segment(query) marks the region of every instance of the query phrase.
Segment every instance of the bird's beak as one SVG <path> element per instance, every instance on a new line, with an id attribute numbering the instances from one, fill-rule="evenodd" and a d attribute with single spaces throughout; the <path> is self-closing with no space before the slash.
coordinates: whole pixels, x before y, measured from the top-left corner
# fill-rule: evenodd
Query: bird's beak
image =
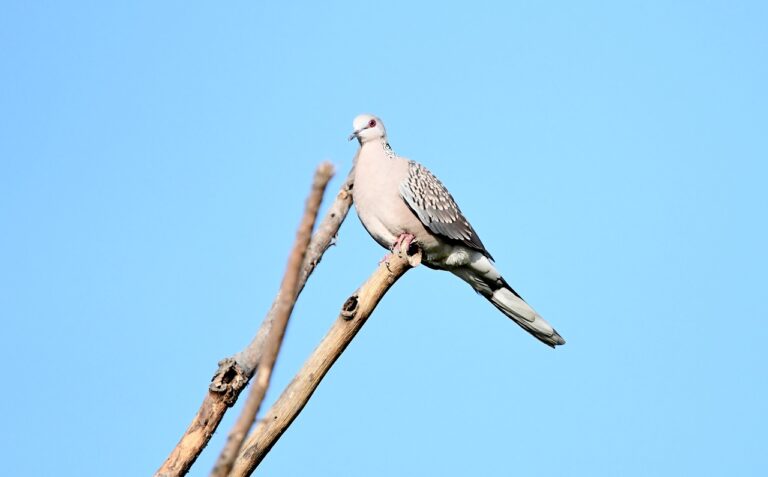
<path id="1" fill-rule="evenodd" d="M 362 129 L 354 130 L 352 133 L 348 138 L 348 141 L 350 141 L 354 139 L 355 138 L 359 138 L 359 136 L 360 132 L 365 128 L 360 128 Z"/>

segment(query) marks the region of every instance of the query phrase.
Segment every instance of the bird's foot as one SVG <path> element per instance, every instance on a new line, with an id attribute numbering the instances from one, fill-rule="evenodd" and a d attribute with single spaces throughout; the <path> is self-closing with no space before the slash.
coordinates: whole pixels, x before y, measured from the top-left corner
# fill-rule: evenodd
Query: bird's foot
<path id="1" fill-rule="evenodd" d="M 408 233 L 404 233 L 399 235 L 391 247 L 391 253 L 388 253 L 379 263 L 379 265 L 385 264 L 389 270 L 390 262 L 396 254 L 396 256 L 407 260 L 410 267 L 416 267 L 421 263 L 422 257 L 422 251 L 419 245 L 415 240 L 415 236 Z"/>
<path id="2" fill-rule="evenodd" d="M 407 254 L 413 241 L 416 238 L 411 234 L 407 233 L 403 233 L 398 236 L 391 249 L 393 253 L 397 253 L 400 250 L 404 251 Z"/>

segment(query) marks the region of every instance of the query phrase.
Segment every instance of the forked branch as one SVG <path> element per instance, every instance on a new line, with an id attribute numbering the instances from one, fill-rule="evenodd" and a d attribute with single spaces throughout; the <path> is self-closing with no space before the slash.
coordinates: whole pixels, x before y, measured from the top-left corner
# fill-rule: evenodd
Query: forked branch
<path id="1" fill-rule="evenodd" d="M 280 295 L 278 295 L 251 343 L 242 351 L 233 357 L 219 361 L 219 367 L 213 377 L 207 393 L 197 413 L 177 445 L 155 474 L 156 477 L 168 477 L 185 475 L 209 441 L 222 419 L 228 408 L 234 405 L 240 393 L 253 375 L 264 351 L 264 344 L 271 331 L 279 307 Z M 345 218 L 352 203 L 352 173 L 350 173 L 329 210 L 311 240 L 306 252 L 293 299 L 298 296 L 326 250 L 332 245 L 341 224 Z M 332 174 L 327 165 L 321 165 L 318 170 L 325 168 L 327 174 Z"/>
<path id="2" fill-rule="evenodd" d="M 364 324 L 386 292 L 408 270 L 421 262 L 421 251 L 417 249 L 410 254 L 406 251 L 400 250 L 384 261 L 362 286 L 346 300 L 336 321 L 301 369 L 244 443 L 241 451 L 229 476 L 236 477 L 249 476 L 302 410 L 325 375 Z"/>
<path id="3" fill-rule="evenodd" d="M 311 191 L 306 203 L 305 213 L 300 224 L 276 302 L 275 313 L 271 330 L 265 342 L 263 351 L 255 374 L 256 378 L 242 411 L 230 432 L 226 443 L 211 473 L 212 477 L 226 477 L 228 474 L 244 440 L 254 421 L 270 383 L 272 373 L 282 344 L 289 319 L 296 302 L 300 272 L 326 185 L 333 174 L 333 166 L 329 163 L 323 163 L 316 171 Z"/>

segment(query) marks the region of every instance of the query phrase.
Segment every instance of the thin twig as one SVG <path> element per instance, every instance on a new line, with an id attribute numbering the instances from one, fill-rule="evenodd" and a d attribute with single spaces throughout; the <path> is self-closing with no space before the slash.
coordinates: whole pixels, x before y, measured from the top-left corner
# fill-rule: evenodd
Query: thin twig
<path id="1" fill-rule="evenodd" d="M 294 378 L 245 442 L 231 472 L 229 477 L 244 477 L 250 475 L 302 410 L 323 378 L 366 321 L 388 289 L 410 268 L 419 265 L 421 258 L 421 251 L 417 249 L 415 254 L 409 255 L 401 250 L 379 266 L 364 284 L 345 301 L 339 316 L 327 334 Z"/>
<path id="2" fill-rule="evenodd" d="M 297 298 L 298 285 L 301 268 L 311 238 L 312 232 L 326 186 L 333 175 L 333 166 L 327 162 L 320 165 L 315 173 L 311 192 L 306 203 L 305 212 L 298 229 L 293 249 L 290 255 L 278 296 L 276 309 L 271 330 L 256 372 L 256 379 L 239 417 L 228 435 L 228 439 L 211 473 L 211 477 L 226 477 L 230 470 L 245 437 L 252 426 L 267 390 L 277 357 L 283 341 L 286 328 Z"/>
<path id="3" fill-rule="evenodd" d="M 155 474 L 155 477 L 175 477 L 185 475 L 209 441 L 229 407 L 235 403 L 240 393 L 253 375 L 260 360 L 266 338 L 270 333 L 276 312 L 279 296 L 278 296 L 263 321 L 256 335 L 246 348 L 232 357 L 219 361 L 219 367 L 212 379 L 205 397 L 198 411 L 181 439 Z M 353 172 L 351 171 L 332 205 L 314 234 L 307 250 L 299 280 L 298 295 L 325 252 L 333 243 L 340 227 L 346 216 L 352 203 Z"/>
<path id="4" fill-rule="evenodd" d="M 330 246 L 334 245 L 338 231 L 346 216 L 353 202 L 353 185 L 354 169 L 348 173 L 347 178 L 337 194 L 336 199 L 317 228 L 308 247 L 302 268 L 297 295 L 301 293 L 309 277 L 320 262 L 325 252 Z M 263 352 L 266 339 L 270 332 L 275 315 L 279 298 L 279 294 L 275 299 L 257 334 L 246 348 L 232 358 L 248 373 L 249 378 L 253 375 Z"/>

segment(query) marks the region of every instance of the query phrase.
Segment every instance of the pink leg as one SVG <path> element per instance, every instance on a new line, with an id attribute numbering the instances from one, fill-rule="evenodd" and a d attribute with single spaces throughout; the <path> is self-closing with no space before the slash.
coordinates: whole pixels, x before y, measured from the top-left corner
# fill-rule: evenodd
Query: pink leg
<path id="1" fill-rule="evenodd" d="M 399 235 L 394 243 L 391 248 L 392 253 L 386 254 L 379 263 L 380 264 L 385 262 L 392 257 L 393 253 L 397 253 L 398 250 L 405 250 L 406 254 L 411 244 L 415 238 L 412 234 L 404 233 Z"/>
<path id="2" fill-rule="evenodd" d="M 391 250 L 394 252 L 400 249 L 407 251 L 409 248 L 412 242 L 415 238 L 412 234 L 406 233 L 402 233 L 404 234 L 400 234 L 393 245 Z"/>

